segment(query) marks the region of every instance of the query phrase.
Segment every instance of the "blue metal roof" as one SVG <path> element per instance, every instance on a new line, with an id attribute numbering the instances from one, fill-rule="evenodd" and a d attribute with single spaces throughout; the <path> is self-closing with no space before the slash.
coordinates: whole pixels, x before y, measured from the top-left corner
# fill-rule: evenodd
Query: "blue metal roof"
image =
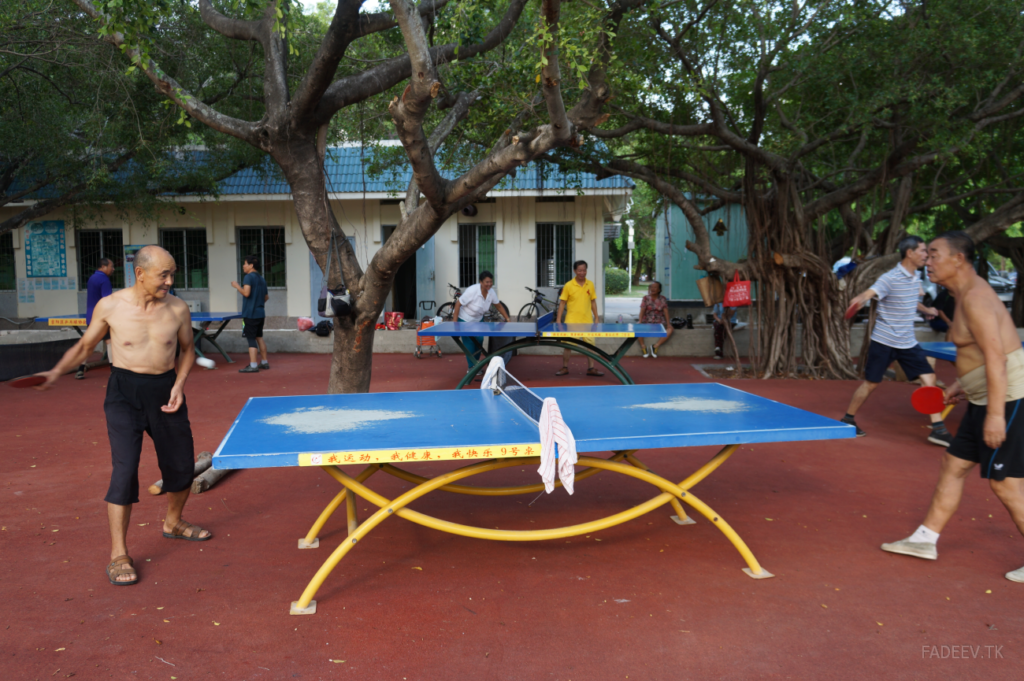
<path id="1" fill-rule="evenodd" d="M 373 162 L 373 148 L 347 147 L 334 147 L 327 150 L 328 190 L 332 193 L 350 194 L 391 192 L 398 196 L 404 194 L 412 175 L 411 168 L 406 164 L 376 175 L 365 172 L 365 168 Z M 555 163 L 534 163 L 518 169 L 515 177 L 507 176 L 494 189 L 501 191 L 532 191 L 573 192 L 577 189 L 624 189 L 636 186 L 628 177 L 614 176 L 598 181 L 592 173 L 565 174 Z M 233 174 L 219 183 L 220 193 L 224 195 L 274 195 L 291 194 L 291 189 L 278 167 L 267 155 L 261 163 Z M 189 150 L 176 153 L 183 172 L 192 164 L 200 164 L 208 160 L 207 152 L 200 150 Z M 60 188 L 48 185 L 24 198 L 30 200 L 41 200 L 58 196 L 63 192 Z M 123 181 L 130 173 L 138 171 L 138 164 L 131 162 L 114 175 L 113 181 Z M 9 192 L 15 193 L 27 187 L 24 179 L 15 180 Z M 443 169 L 443 173 L 451 179 L 460 175 L 459 169 Z"/>
<path id="2" fill-rule="evenodd" d="M 325 163 L 328 176 L 328 190 L 332 193 L 393 192 L 397 194 L 404 194 L 412 175 L 411 169 L 407 165 L 396 171 L 387 171 L 374 177 L 363 170 L 372 160 L 372 149 L 352 146 L 328 148 Z M 517 170 L 516 177 L 505 177 L 494 189 L 501 190 L 536 191 L 540 190 L 573 191 L 578 187 L 584 189 L 598 189 L 631 188 L 635 186 L 629 178 L 615 175 L 599 181 L 592 173 L 566 174 L 553 164 L 544 162 L 542 170 L 535 162 Z M 226 195 L 267 194 L 291 194 L 291 188 L 269 156 L 261 166 L 245 169 L 220 182 L 220 191 Z M 452 178 L 456 176 L 456 172 L 444 173 Z M 361 162 L 361 154 L 365 161 Z"/>

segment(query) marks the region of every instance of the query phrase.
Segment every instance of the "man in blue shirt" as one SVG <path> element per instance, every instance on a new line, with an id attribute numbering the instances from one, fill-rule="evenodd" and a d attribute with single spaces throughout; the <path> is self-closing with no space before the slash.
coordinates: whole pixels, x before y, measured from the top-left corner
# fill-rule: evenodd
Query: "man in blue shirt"
<path id="1" fill-rule="evenodd" d="M 243 270 L 245 276 L 241 285 L 234 281 L 230 283 L 244 298 L 242 307 L 243 327 L 243 336 L 247 339 L 249 347 L 250 365 L 239 370 L 240 373 L 258 373 L 260 369 L 266 370 L 270 369 L 265 342 L 263 338 L 263 330 L 265 319 L 265 303 L 269 297 L 266 282 L 259 272 L 259 258 L 256 254 L 244 257 Z M 262 356 L 262 362 L 257 366 L 257 348 Z"/>
<path id="2" fill-rule="evenodd" d="M 87 283 L 87 302 L 86 317 L 87 325 L 91 323 L 94 309 L 100 300 L 112 294 L 112 284 L 110 278 L 114 271 L 114 264 L 109 258 L 100 258 L 98 269 L 92 274 Z M 84 379 L 87 368 L 86 364 L 82 364 L 75 375 L 75 379 Z M 107 356 L 106 342 L 110 337 L 108 333 L 103 341 L 104 348 L 103 355 Z"/>

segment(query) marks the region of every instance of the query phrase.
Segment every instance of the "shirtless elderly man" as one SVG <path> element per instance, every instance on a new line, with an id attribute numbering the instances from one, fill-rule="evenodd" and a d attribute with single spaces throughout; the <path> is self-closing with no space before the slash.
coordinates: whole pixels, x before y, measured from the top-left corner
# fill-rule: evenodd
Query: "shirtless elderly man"
<path id="1" fill-rule="evenodd" d="M 959 379 L 945 391 L 946 403 L 954 403 L 966 396 L 969 403 L 966 414 L 942 461 L 940 477 L 923 524 L 909 538 L 882 545 L 882 550 L 933 560 L 937 559 L 936 539 L 959 506 L 967 474 L 979 463 L 981 476 L 988 479 L 992 490 L 1006 508 L 1019 531 L 1024 535 L 1024 413 L 1017 413 L 1024 398 L 1024 350 L 1012 319 L 990 285 L 974 271 L 974 244 L 965 232 L 949 232 L 932 241 L 929 247 L 928 269 L 931 280 L 946 287 L 955 298 L 956 309 L 947 338 L 957 346 L 956 366 Z M 1005 574 L 1010 581 L 1024 582 L 1023 567 Z"/>
<path id="2" fill-rule="evenodd" d="M 195 359 L 190 313 L 185 302 L 167 293 L 173 284 L 176 264 L 171 254 L 156 245 L 139 249 L 135 259 L 136 284 L 102 299 L 96 306 L 91 323 L 78 343 L 68 351 L 51 371 L 40 374 L 48 379 L 39 389 L 48 389 L 62 375 L 82 362 L 94 346 L 109 332 L 112 369 L 104 405 L 111 448 L 113 469 L 106 500 L 112 545 L 107 574 L 112 585 L 135 585 L 139 579 L 125 545 L 133 504 L 139 501 L 138 469 L 144 432 L 148 432 L 154 443 L 169 505 L 163 526 L 163 537 L 205 542 L 212 534 L 181 519 L 181 514 L 190 492 L 194 468 L 194 446 L 183 388 Z M 178 343 L 182 347 L 176 372 L 175 354 Z"/>

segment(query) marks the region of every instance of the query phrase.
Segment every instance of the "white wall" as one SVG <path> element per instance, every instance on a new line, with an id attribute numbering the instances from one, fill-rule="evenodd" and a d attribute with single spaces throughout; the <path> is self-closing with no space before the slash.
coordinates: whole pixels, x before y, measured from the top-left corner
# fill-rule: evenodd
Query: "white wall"
<path id="1" fill-rule="evenodd" d="M 274 198 L 270 200 L 225 200 L 184 203 L 161 212 L 155 222 L 127 221 L 111 212 L 101 216 L 101 221 L 79 224 L 80 229 L 122 229 L 126 245 L 158 244 L 161 228 L 205 228 L 209 253 L 209 308 L 204 311 L 225 312 L 240 310 L 240 297 L 229 283 L 238 278 L 237 228 L 249 226 L 284 226 L 287 264 L 287 290 L 272 290 L 267 315 L 292 317 L 310 315 L 309 266 L 308 251 L 291 200 Z M 604 286 L 602 260 L 604 196 L 576 196 L 573 202 L 538 204 L 533 196 L 498 198 L 495 203 L 480 203 L 476 217 L 454 216 L 442 226 L 435 237 L 435 299 L 439 306 L 448 300 L 447 282 L 458 284 L 458 223 L 495 223 L 497 292 L 513 314 L 533 298 L 523 287 L 536 288 L 536 222 L 573 222 L 575 258 L 589 262 L 589 276 L 600 293 Z M 331 202 L 340 225 L 348 236 L 355 236 L 355 253 L 364 269 L 381 246 L 382 225 L 397 224 L 401 215 L 398 205 L 380 205 L 379 198 L 365 200 L 336 200 Z M 78 291 L 36 291 L 36 303 L 18 305 L 19 317 L 62 315 L 79 312 Z M 78 256 L 75 248 L 74 227 L 70 212 L 61 210 L 44 217 L 48 220 L 65 220 L 68 275 L 77 277 Z M 24 229 L 18 229 L 14 236 L 17 277 L 25 278 Z M 0 209 L 0 219 L 13 215 L 13 211 Z M 599 296 L 599 312 L 603 314 L 603 296 Z"/>

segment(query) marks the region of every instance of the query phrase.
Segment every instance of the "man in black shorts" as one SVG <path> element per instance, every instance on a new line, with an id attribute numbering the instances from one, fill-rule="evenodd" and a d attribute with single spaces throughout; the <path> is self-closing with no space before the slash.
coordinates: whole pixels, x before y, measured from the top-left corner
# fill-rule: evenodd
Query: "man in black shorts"
<path id="1" fill-rule="evenodd" d="M 980 472 L 1009 513 L 1018 530 L 1024 535 L 1024 407 L 1024 350 L 1011 317 L 988 283 L 974 271 L 974 244 L 965 232 L 949 232 L 932 241 L 929 247 L 929 275 L 932 280 L 948 288 L 957 301 L 948 339 L 957 345 L 957 382 L 946 390 L 946 401 L 953 404 L 966 396 L 969 405 L 956 435 L 944 456 L 939 480 L 924 522 L 909 538 L 881 545 L 884 551 L 937 560 L 937 539 L 959 505 L 967 475 L 975 465 L 980 465 Z M 1006 573 L 1007 580 L 1024 583 L 1023 567 Z"/>
<path id="2" fill-rule="evenodd" d="M 243 320 L 243 335 L 248 342 L 250 362 L 249 366 L 241 368 L 239 373 L 257 373 L 270 368 L 268 360 L 267 350 L 263 337 L 263 331 L 265 320 L 265 303 L 269 298 L 266 282 L 259 272 L 259 257 L 255 255 L 245 256 L 243 267 L 244 278 L 242 284 L 232 281 L 231 285 L 243 296 L 242 314 Z M 262 362 L 257 366 L 257 350 L 262 354 Z"/>
<path id="3" fill-rule="evenodd" d="M 938 314 L 937 310 L 923 306 L 919 300 L 921 293 L 920 276 L 917 270 L 924 266 L 927 256 L 927 250 L 922 239 L 909 235 L 897 244 L 902 260 L 893 269 L 881 275 L 871 287 L 853 299 L 850 304 L 850 310 L 857 309 L 873 297 L 879 299 L 876 323 L 871 335 L 869 349 L 865 364 L 865 379 L 852 396 L 847 412 L 841 421 L 855 426 L 858 438 L 867 434 L 854 422 L 857 411 L 882 381 L 885 371 L 894 361 L 898 361 L 910 381 L 920 378 L 924 386 L 933 386 L 937 383 L 934 372 L 916 338 L 913 326 L 918 312 L 932 318 Z M 939 414 L 931 414 L 932 429 L 927 439 L 933 444 L 945 447 L 949 445 L 950 436 Z"/>
<path id="4" fill-rule="evenodd" d="M 106 498 L 112 546 L 111 561 L 105 572 L 113 585 L 134 585 L 139 580 L 125 543 L 133 504 L 139 501 L 138 471 L 144 432 L 153 440 L 169 503 L 163 526 L 163 537 L 203 542 L 213 536 L 208 531 L 188 523 L 180 517 L 190 492 L 194 468 L 194 447 L 183 387 L 195 359 L 190 313 L 186 303 L 167 294 L 174 280 L 175 264 L 172 255 L 156 245 L 139 249 L 135 261 L 136 284 L 102 299 L 95 307 L 92 321 L 78 343 L 68 351 L 52 370 L 43 374 L 48 380 L 38 388 L 46 390 L 63 374 L 81 362 L 101 338 L 109 332 L 112 369 L 104 405 L 111 448 L 113 469 Z M 175 349 L 180 343 L 180 358 L 175 371 Z"/>

